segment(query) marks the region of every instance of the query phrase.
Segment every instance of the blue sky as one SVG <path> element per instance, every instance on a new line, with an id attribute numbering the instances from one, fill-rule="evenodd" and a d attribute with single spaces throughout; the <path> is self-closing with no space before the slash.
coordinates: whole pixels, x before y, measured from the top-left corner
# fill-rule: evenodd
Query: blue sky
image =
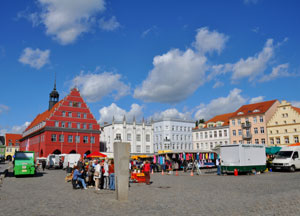
<path id="1" fill-rule="evenodd" d="M 49 94 L 53 88 L 55 72 L 57 77 L 57 88 L 61 99 L 68 94 L 71 87 L 77 86 L 87 102 L 96 119 L 100 122 L 111 121 L 112 115 L 119 120 L 125 114 L 130 121 L 135 115 L 138 120 L 167 117 L 194 119 L 204 118 L 208 120 L 215 115 L 235 111 L 240 105 L 272 99 L 287 100 L 296 106 L 300 106 L 299 92 L 300 18 L 298 1 L 269 0 L 203 1 L 196 0 L 186 1 L 144 1 L 134 0 L 130 1 L 90 0 L 45 0 L 27 1 L 3 0 L 0 9 L 0 60 L 1 80 L 0 103 L 0 133 L 11 132 L 20 132 L 38 114 L 46 110 L 48 106 Z"/>

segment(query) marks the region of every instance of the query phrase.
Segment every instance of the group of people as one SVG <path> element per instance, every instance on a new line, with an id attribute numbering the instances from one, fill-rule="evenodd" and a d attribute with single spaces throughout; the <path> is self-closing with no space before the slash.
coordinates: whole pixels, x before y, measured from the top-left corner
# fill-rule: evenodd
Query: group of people
<path id="1" fill-rule="evenodd" d="M 87 189 L 87 187 L 95 187 L 95 190 L 105 189 L 108 190 L 115 190 L 115 179 L 114 166 L 114 162 L 111 158 L 111 160 L 106 159 L 102 160 L 84 161 L 83 159 L 80 159 L 77 164 L 74 168 L 73 172 L 73 176 L 72 180 L 78 182 L 82 185 L 83 189 Z M 80 187 L 78 184 L 76 187 Z"/>

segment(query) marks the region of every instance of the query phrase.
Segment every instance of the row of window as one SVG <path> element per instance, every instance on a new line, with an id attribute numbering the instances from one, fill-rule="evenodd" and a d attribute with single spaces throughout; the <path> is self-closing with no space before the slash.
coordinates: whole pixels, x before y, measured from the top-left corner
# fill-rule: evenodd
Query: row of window
<path id="1" fill-rule="evenodd" d="M 116 136 L 115 140 L 122 140 L 121 134 L 119 133 L 117 133 Z M 127 135 L 127 141 L 132 141 L 132 137 L 131 135 L 133 134 L 129 133 Z M 136 141 L 141 141 L 141 134 L 136 134 Z M 150 142 L 150 135 L 148 134 L 147 133 L 145 138 L 146 142 Z"/>
<path id="2" fill-rule="evenodd" d="M 51 134 L 51 141 L 54 142 L 64 142 L 65 136 L 62 134 L 58 135 L 58 136 L 55 134 Z M 68 135 L 67 138 L 67 142 L 69 143 L 73 143 L 73 139 L 75 136 L 75 143 L 80 143 L 81 136 L 77 135 L 76 136 L 70 135 Z M 87 136 L 82 136 L 82 139 L 83 143 L 89 143 L 89 140 L 91 144 L 94 144 L 95 142 L 95 138 L 96 137 L 92 136 L 90 138 Z"/>
<path id="3" fill-rule="evenodd" d="M 88 126 L 88 129 L 93 129 L 93 124 L 79 123 L 65 122 L 61 121 L 63 122 L 56 121 L 55 123 L 55 127 L 69 128 L 74 128 L 76 127 L 78 129 L 87 129 Z M 73 123 L 73 126 L 76 125 L 75 127 L 72 127 L 72 125 Z"/>
<path id="4" fill-rule="evenodd" d="M 13 148 L 6 148 L 6 152 L 9 153 L 13 152 Z M 19 151 L 19 148 L 15 148 L 15 151 Z"/>
<path id="5" fill-rule="evenodd" d="M 288 129 L 285 129 L 284 132 L 287 133 L 289 132 Z M 281 132 L 278 130 L 276 130 L 276 133 L 279 134 Z M 294 132 L 297 132 L 297 128 L 294 128 Z M 273 134 L 273 132 L 274 131 L 270 130 L 270 134 Z"/>
<path id="6" fill-rule="evenodd" d="M 264 127 L 260 127 L 260 133 L 263 134 L 265 133 L 265 131 Z M 238 135 L 238 136 L 242 136 L 242 129 L 238 129 Z M 259 132 L 257 127 L 255 127 L 254 130 L 254 134 L 258 134 Z M 237 135 L 236 131 L 237 132 L 236 130 L 232 130 L 233 137 L 234 136 L 236 136 Z M 249 129 L 247 129 L 246 132 L 247 135 L 250 135 L 251 134 Z"/>
<path id="7" fill-rule="evenodd" d="M 141 145 L 136 145 L 136 151 L 137 153 L 141 153 Z M 150 153 L 150 146 L 148 145 L 146 145 L 146 153 Z"/>
<path id="8" fill-rule="evenodd" d="M 256 144 L 265 144 L 265 138 L 262 138 L 259 142 L 259 139 L 255 139 L 254 142 Z M 239 140 L 238 143 L 240 144 L 252 144 L 252 141 L 250 140 L 248 140 L 244 143 L 243 140 Z M 233 144 L 237 144 L 237 141 L 233 141 Z"/>
<path id="9" fill-rule="evenodd" d="M 285 124 L 287 124 L 287 121 L 285 120 L 282 122 Z M 296 123 L 296 121 L 297 120 L 293 119 L 293 123 Z M 278 122 L 276 120 L 275 124 L 278 125 Z"/>
<path id="10" fill-rule="evenodd" d="M 199 134 L 200 136 L 200 140 L 204 138 L 205 139 L 210 138 L 216 138 L 227 137 L 228 135 L 227 130 L 223 130 L 223 133 L 222 130 L 214 130 L 216 131 L 211 131 L 207 132 L 207 131 L 203 133 L 203 132 L 198 133 L 197 131 L 196 136 L 196 140 L 199 140 Z M 203 136 L 204 134 L 204 137 Z"/>
<path id="11" fill-rule="evenodd" d="M 214 142 L 206 143 L 196 143 L 196 148 L 199 149 L 208 149 L 209 145 L 211 150 L 212 149 L 216 146 L 219 145 L 223 145 L 223 143 L 221 140 L 218 144 L 218 142 L 212 143 Z M 228 143 L 228 141 L 224 141 L 224 144 L 227 145 Z"/>
<path id="12" fill-rule="evenodd" d="M 172 129 L 172 131 L 192 131 L 192 127 L 180 126 L 171 125 L 173 126 L 169 127 L 169 125 L 165 125 L 165 130 L 169 130 Z M 154 129 L 154 131 L 163 131 L 163 126 L 156 126 Z"/>
<path id="13" fill-rule="evenodd" d="M 160 144 L 156 143 L 155 145 L 154 143 L 154 147 L 156 151 L 161 150 L 177 150 L 175 149 L 180 150 L 178 149 L 183 150 L 187 149 L 191 150 L 193 149 L 192 147 L 192 143 L 184 143 L 186 144 L 180 143 L 182 144 L 176 143 L 178 144 L 172 143 L 171 144 L 169 143 L 162 144 L 161 142 Z"/>
<path id="14" fill-rule="evenodd" d="M 274 141 L 274 138 L 270 138 L 270 144 L 275 144 L 275 140 L 276 142 L 276 144 L 281 144 L 281 140 L 280 137 L 276 137 Z M 284 136 L 284 142 L 285 144 L 289 144 L 290 143 L 290 139 L 287 135 L 285 138 Z M 292 137 L 294 138 L 294 143 L 298 143 L 299 141 L 299 137 L 297 136 Z"/>
<path id="15" fill-rule="evenodd" d="M 62 111 L 62 116 L 64 117 L 68 117 L 72 118 L 73 117 L 82 118 L 86 119 L 87 118 L 87 114 L 86 113 L 82 113 L 78 112 L 76 113 L 74 112 L 75 115 L 71 114 L 73 113 L 69 111 L 68 112 L 64 111 Z"/>
<path id="16" fill-rule="evenodd" d="M 257 123 L 257 117 L 256 116 L 251 118 L 254 120 L 251 122 L 256 123 Z M 259 122 L 264 122 L 264 120 L 263 116 L 259 116 Z M 241 125 L 241 119 L 238 119 L 237 121 L 237 125 Z M 231 123 L 234 127 L 236 123 L 235 120 L 232 120 Z M 248 116 L 246 119 L 245 117 L 245 122 L 250 122 Z"/>
<path id="17" fill-rule="evenodd" d="M 176 135 L 172 134 L 172 140 L 170 140 L 170 138 L 168 134 L 167 134 L 165 138 L 164 139 L 164 140 L 175 141 L 175 140 L 177 141 L 181 140 L 179 141 L 190 141 L 192 140 L 192 136 L 190 135 L 178 135 L 178 134 Z M 162 135 L 156 135 L 155 137 L 155 141 L 162 141 L 163 139 Z"/>

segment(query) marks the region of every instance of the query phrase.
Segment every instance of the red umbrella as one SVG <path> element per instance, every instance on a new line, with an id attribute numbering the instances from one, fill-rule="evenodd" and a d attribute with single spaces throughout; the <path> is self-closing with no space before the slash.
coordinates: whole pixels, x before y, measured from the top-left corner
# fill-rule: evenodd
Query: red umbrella
<path id="1" fill-rule="evenodd" d="M 90 154 L 85 157 L 91 158 L 89 157 L 95 158 L 106 157 L 108 156 L 99 152 L 94 152 Z"/>

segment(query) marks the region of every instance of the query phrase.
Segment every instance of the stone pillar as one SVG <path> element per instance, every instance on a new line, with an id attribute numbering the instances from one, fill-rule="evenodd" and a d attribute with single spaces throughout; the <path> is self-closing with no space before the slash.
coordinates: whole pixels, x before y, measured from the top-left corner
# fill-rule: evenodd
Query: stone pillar
<path id="1" fill-rule="evenodd" d="M 127 201 L 128 199 L 128 193 L 129 187 L 128 189 L 129 181 L 129 167 L 130 147 L 130 143 L 128 142 L 115 142 L 114 145 L 114 153 L 115 173 L 116 194 L 116 199 L 120 201 Z"/>

